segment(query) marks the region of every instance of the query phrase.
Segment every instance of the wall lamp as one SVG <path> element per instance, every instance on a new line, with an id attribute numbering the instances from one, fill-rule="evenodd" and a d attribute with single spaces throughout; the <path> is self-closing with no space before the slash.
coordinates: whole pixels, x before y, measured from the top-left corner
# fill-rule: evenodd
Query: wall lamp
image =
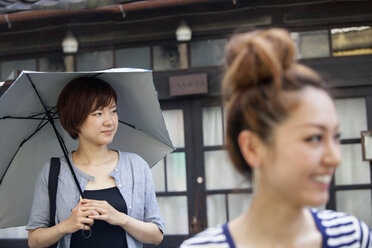
<path id="1" fill-rule="evenodd" d="M 72 32 L 68 32 L 64 38 L 62 42 L 62 48 L 64 53 L 67 54 L 72 54 L 77 52 L 78 50 L 78 41 L 75 36 L 74 36 Z"/>
<path id="2" fill-rule="evenodd" d="M 176 33 L 176 37 L 177 41 L 181 42 L 190 41 L 192 36 L 192 31 L 191 29 L 183 19 L 178 27 L 177 26 Z"/>

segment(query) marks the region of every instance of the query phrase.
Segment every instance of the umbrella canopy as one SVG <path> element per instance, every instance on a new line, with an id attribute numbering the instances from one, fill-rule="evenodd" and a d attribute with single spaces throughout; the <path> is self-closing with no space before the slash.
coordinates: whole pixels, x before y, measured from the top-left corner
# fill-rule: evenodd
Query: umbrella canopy
<path id="1" fill-rule="evenodd" d="M 119 119 L 118 130 L 113 142 L 109 146 L 110 148 L 139 154 L 151 167 L 174 149 L 166 128 L 153 83 L 152 72 L 148 70 L 122 68 L 101 71 L 81 72 L 43 72 L 23 71 L 13 84 L 0 98 L 0 228 L 20 226 L 27 224 L 32 203 L 35 181 L 42 166 L 52 157 L 63 156 L 62 146 L 59 142 L 57 136 L 63 139 L 66 147 L 69 152 L 77 149 L 77 141 L 73 140 L 66 131 L 62 128 L 54 109 L 59 95 L 64 86 L 72 79 L 83 76 L 93 76 L 108 82 L 115 90 L 118 96 L 117 105 Z"/>

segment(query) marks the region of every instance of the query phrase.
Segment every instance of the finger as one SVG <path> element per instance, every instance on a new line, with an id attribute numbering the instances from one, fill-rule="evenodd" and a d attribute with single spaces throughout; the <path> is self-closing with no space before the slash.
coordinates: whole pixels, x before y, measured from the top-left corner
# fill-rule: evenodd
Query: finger
<path id="1" fill-rule="evenodd" d="M 80 230 L 84 228 L 84 224 L 79 223 L 79 224 L 76 225 L 78 231 L 79 230 Z"/>
<path id="2" fill-rule="evenodd" d="M 93 215 L 88 217 L 91 219 L 94 220 L 106 220 L 106 215 Z"/>
<path id="3" fill-rule="evenodd" d="M 73 209 L 74 210 L 75 210 L 81 207 L 81 201 L 79 201 Z"/>
<path id="4" fill-rule="evenodd" d="M 97 203 L 83 203 L 82 207 L 86 208 L 93 207 L 100 207 L 101 205 Z"/>
<path id="5" fill-rule="evenodd" d="M 105 213 L 109 210 L 108 209 L 97 206 L 90 206 L 88 207 L 82 207 L 81 209 L 84 211 L 95 211 L 101 214 L 104 213 Z"/>
<path id="6" fill-rule="evenodd" d="M 85 217 L 84 218 L 80 218 L 80 221 L 79 222 L 83 225 L 87 225 L 92 226 L 94 224 L 94 220 L 93 218 Z"/>
<path id="7" fill-rule="evenodd" d="M 91 202 L 89 203 L 84 203 L 83 202 L 82 207 L 87 208 L 100 207 L 104 207 L 104 205 L 97 202 Z"/>
<path id="8" fill-rule="evenodd" d="M 82 225 L 84 226 L 80 229 L 82 230 L 89 231 L 91 229 L 89 225 Z"/>
<path id="9" fill-rule="evenodd" d="M 93 215 L 100 215 L 100 213 L 94 210 L 90 210 L 88 211 L 84 211 L 82 214 L 82 216 L 87 217 Z"/>
<path id="10" fill-rule="evenodd" d="M 89 203 L 94 203 L 97 202 L 95 203 L 103 202 L 99 200 L 89 199 L 84 198 L 83 200 L 82 198 L 82 201 L 84 204 Z"/>
<path id="11" fill-rule="evenodd" d="M 93 206 L 104 207 L 111 206 L 107 201 L 93 200 L 87 199 L 82 202 L 82 204 L 85 206 Z"/>

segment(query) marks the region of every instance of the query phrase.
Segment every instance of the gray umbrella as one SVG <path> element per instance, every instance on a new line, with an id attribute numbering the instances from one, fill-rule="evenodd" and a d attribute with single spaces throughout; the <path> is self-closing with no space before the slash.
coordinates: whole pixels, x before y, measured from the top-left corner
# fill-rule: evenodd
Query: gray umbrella
<path id="1" fill-rule="evenodd" d="M 136 153 L 146 160 L 151 167 L 174 149 L 166 128 L 153 83 L 152 72 L 147 70 L 123 68 L 88 72 L 57 72 L 53 73 L 43 72 L 24 71 L 0 98 L 0 228 L 12 227 L 25 225 L 28 220 L 32 201 L 35 182 L 40 169 L 52 156 L 62 156 L 77 148 L 77 142 L 71 139 L 61 126 L 55 111 L 55 107 L 59 94 L 65 85 L 72 79 L 83 76 L 93 76 L 106 81 L 114 88 L 118 96 L 117 106 L 119 118 L 118 130 L 114 140 L 110 147 L 119 150 Z"/>

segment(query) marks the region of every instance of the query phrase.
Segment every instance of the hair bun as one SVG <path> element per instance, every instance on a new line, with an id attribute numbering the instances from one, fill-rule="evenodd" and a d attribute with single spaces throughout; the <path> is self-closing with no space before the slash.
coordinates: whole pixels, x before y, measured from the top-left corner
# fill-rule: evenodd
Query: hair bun
<path id="1" fill-rule="evenodd" d="M 225 57 L 227 68 L 224 81 L 228 86 L 232 92 L 238 90 L 256 87 L 263 83 L 274 83 L 274 87 L 280 87 L 281 82 L 282 72 L 290 67 L 294 63 L 295 46 L 288 32 L 280 29 L 273 28 L 265 31 L 258 31 L 236 35 L 228 42 L 225 52 Z"/>

